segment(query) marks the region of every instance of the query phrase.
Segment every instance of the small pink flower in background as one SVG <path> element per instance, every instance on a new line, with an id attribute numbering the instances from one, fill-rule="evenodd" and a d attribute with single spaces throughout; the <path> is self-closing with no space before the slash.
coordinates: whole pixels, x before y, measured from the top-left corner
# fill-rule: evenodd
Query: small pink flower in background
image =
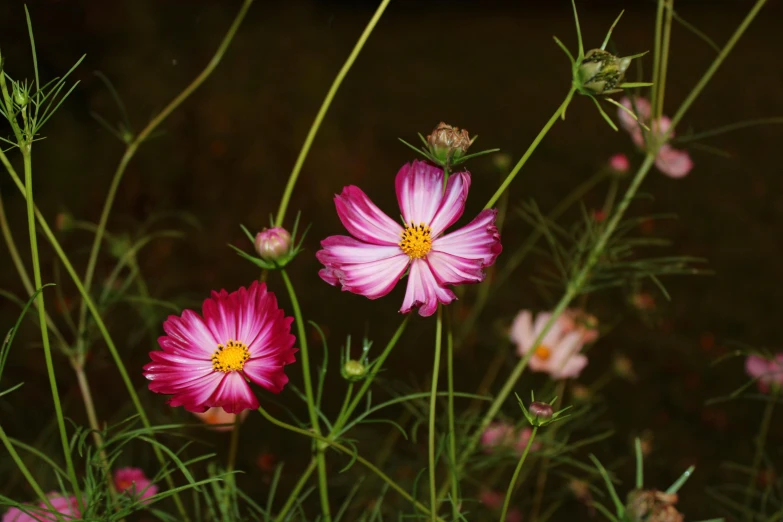
<path id="1" fill-rule="evenodd" d="M 221 407 L 228 413 L 239 413 L 244 410 L 259 408 L 259 402 L 249 385 L 248 380 L 274 393 L 280 393 L 288 380 L 284 372 L 284 365 L 295 362 L 294 336 L 289 332 L 293 318 L 283 316 L 284 312 L 278 308 L 275 295 L 267 290 L 263 283 L 254 282 L 248 289 L 242 288 L 230 294 L 224 290 L 213 293 L 203 304 L 203 318 L 191 310 L 185 310 L 180 317 L 171 316 L 162 324 L 166 335 L 157 339 L 163 351 L 150 352 L 151 362 L 144 367 L 144 375 L 150 382 L 149 387 L 152 392 L 173 395 L 168 402 L 171 406 L 184 406 L 186 410 L 196 413 L 204 412 L 213 407 Z"/>
<path id="2" fill-rule="evenodd" d="M 599 335 L 599 331 L 598 327 L 599 323 L 595 316 L 580 309 L 566 309 L 561 315 L 558 321 L 562 323 L 564 333 L 569 333 L 573 331 L 577 331 L 581 334 L 583 343 L 588 344 L 596 341 Z"/>
<path id="3" fill-rule="evenodd" d="M 655 121 L 650 122 L 651 109 L 649 101 L 644 98 L 635 98 L 633 102 L 625 96 L 621 101 L 622 105 L 634 112 L 634 108 L 639 121 L 634 120 L 626 111 L 618 108 L 618 115 L 621 126 L 631 135 L 632 141 L 643 151 L 645 147 L 645 135 L 648 131 L 643 130 L 639 122 L 646 124 L 650 127 L 652 133 L 659 136 L 669 131 L 672 122 L 666 115 Z M 693 168 L 693 163 L 689 154 L 685 151 L 673 148 L 668 143 L 662 145 L 659 149 L 655 161 L 656 168 L 664 174 L 673 178 L 681 178 L 687 175 Z M 668 138 L 674 137 L 673 130 Z"/>
<path id="4" fill-rule="evenodd" d="M 521 357 L 534 349 L 534 353 L 528 363 L 531 370 L 548 373 L 553 379 L 576 378 L 587 364 L 587 357 L 580 353 L 584 343 L 584 333 L 578 329 L 567 330 L 572 324 L 568 319 L 564 320 L 562 315 L 552 326 L 538 346 L 533 345 L 535 341 L 552 315 L 544 312 L 537 314 L 534 324 L 531 311 L 523 310 L 516 317 L 511 328 L 511 340 L 517 344 L 517 351 Z"/>
<path id="5" fill-rule="evenodd" d="M 751 355 L 747 357 L 745 364 L 746 373 L 751 377 L 757 379 L 757 383 L 760 390 L 765 393 L 769 392 L 772 386 L 779 388 L 783 387 L 783 351 L 770 359 L 755 355 Z"/>
<path id="6" fill-rule="evenodd" d="M 505 497 L 505 493 L 491 490 L 482 490 L 479 494 L 479 501 L 492 511 L 499 511 L 502 509 Z M 519 508 L 510 508 L 506 515 L 506 522 L 522 522 L 522 514 Z"/>
<path id="7" fill-rule="evenodd" d="M 324 267 L 318 274 L 329 284 L 342 286 L 342 290 L 376 299 L 388 294 L 408 270 L 407 288 L 400 313 L 407 313 L 419 306 L 420 316 L 430 316 L 436 311 L 438 303 L 447 304 L 457 298 L 449 286 L 483 281 L 485 275 L 483 269 L 493 264 L 502 249 L 499 234 L 495 225 L 496 209 L 484 210 L 466 226 L 444 235 L 444 231 L 458 220 L 463 213 L 471 179 L 469 172 L 453 173 L 443 189 L 444 174 L 441 169 L 420 160 L 403 166 L 397 174 L 395 183 L 398 202 L 405 225 L 401 225 L 381 211 L 358 187 L 348 186 L 334 199 L 338 215 L 351 236 L 330 236 L 321 242 L 323 249 L 315 254 Z"/>
<path id="8" fill-rule="evenodd" d="M 651 311 L 655 309 L 656 305 L 655 298 L 651 294 L 644 292 L 637 292 L 632 295 L 630 300 L 632 305 L 639 311 Z"/>
<path id="9" fill-rule="evenodd" d="M 118 469 L 114 473 L 114 484 L 117 491 L 121 493 L 126 492 L 133 498 L 143 501 L 155 495 L 158 491 L 158 487 L 151 482 L 140 468 L 127 467 Z"/>
<path id="10" fill-rule="evenodd" d="M 203 412 L 194 412 L 195 416 L 205 423 L 211 425 L 218 425 L 211 428 L 209 428 L 215 431 L 233 431 L 237 415 L 233 413 L 228 413 L 221 407 L 212 407 Z M 243 422 L 249 413 L 249 410 L 244 410 L 239 414 L 240 422 Z"/>
<path id="11" fill-rule="evenodd" d="M 612 171 L 618 174 L 623 174 L 627 173 L 630 167 L 630 162 L 625 154 L 620 153 L 614 155 L 610 157 L 609 162 L 609 166 Z"/>
<path id="12" fill-rule="evenodd" d="M 54 522 L 58 518 L 50 511 L 48 506 L 43 502 L 39 502 L 37 506 L 27 505 L 25 509 L 27 513 L 18 508 L 14 507 L 10 509 L 3 515 L 2 522 Z M 66 521 L 79 519 L 81 516 L 76 499 L 74 496 L 64 497 L 57 492 L 49 492 L 47 497 L 55 511 L 60 514 L 62 520 Z"/>
<path id="13" fill-rule="evenodd" d="M 525 448 L 532 434 L 532 429 L 528 427 L 518 430 L 511 424 L 504 422 L 493 422 L 487 428 L 481 436 L 481 445 L 486 453 L 491 453 L 499 449 L 512 450 L 521 455 Z M 539 449 L 541 444 L 534 442 L 531 447 L 532 452 Z"/>

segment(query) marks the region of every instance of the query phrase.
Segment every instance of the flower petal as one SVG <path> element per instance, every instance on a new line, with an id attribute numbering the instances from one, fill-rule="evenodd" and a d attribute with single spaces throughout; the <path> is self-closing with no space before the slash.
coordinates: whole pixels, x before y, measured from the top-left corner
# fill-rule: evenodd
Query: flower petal
<path id="1" fill-rule="evenodd" d="M 221 407 L 228 413 L 232 413 L 237 414 L 247 409 L 256 409 L 260 406 L 257 398 L 240 372 L 227 372 L 215 390 L 213 395 L 209 400 L 209 407 Z"/>
<path id="2" fill-rule="evenodd" d="M 467 198 L 471 181 L 471 177 L 468 171 L 456 173 L 449 177 L 446 186 L 445 193 L 435 215 L 429 224 L 431 228 L 431 233 L 434 238 L 439 236 L 462 216 Z"/>
<path id="3" fill-rule="evenodd" d="M 321 263 L 327 266 L 343 264 L 359 264 L 393 257 L 402 253 L 402 251 L 399 245 L 380 245 L 363 242 L 347 236 L 330 236 L 320 242 L 323 249 L 317 252 L 316 256 Z"/>
<path id="4" fill-rule="evenodd" d="M 439 285 L 427 262 L 422 259 L 416 259 L 411 262 L 408 278 L 407 288 L 400 313 L 407 313 L 419 305 L 419 315 L 426 317 L 431 315 L 436 311 L 438 303 L 447 304 L 456 299 L 456 295 L 450 290 Z"/>
<path id="5" fill-rule="evenodd" d="M 395 180 L 395 184 L 398 202 L 405 223 L 417 225 L 423 223 L 430 226 L 441 204 L 443 197 L 443 170 L 423 161 L 416 160 L 410 164 L 406 164 L 399 170 Z"/>
<path id="6" fill-rule="evenodd" d="M 524 355 L 527 351 L 534 340 L 533 338 L 532 313 L 528 310 L 523 310 L 518 313 L 513 322 L 510 331 L 510 339 L 517 344 L 519 355 Z"/>
<path id="7" fill-rule="evenodd" d="M 651 110 L 650 102 L 645 98 L 639 97 L 635 97 L 633 102 L 627 97 L 620 99 L 621 104 L 635 114 L 641 122 L 645 122 L 649 121 Z M 635 130 L 639 130 L 639 123 L 627 112 L 618 107 L 618 118 L 621 125 L 629 134 Z"/>
<path id="8" fill-rule="evenodd" d="M 432 251 L 444 252 L 448 254 L 470 260 L 480 260 L 483 267 L 492 265 L 502 250 L 502 246 L 500 242 L 500 236 L 495 225 L 495 219 L 497 212 L 494 208 L 483 211 L 472 221 L 467 225 L 455 231 L 434 240 L 432 244 Z"/>
<path id="9" fill-rule="evenodd" d="M 455 285 L 467 283 L 476 283 L 484 280 L 485 275 L 482 269 L 483 263 L 479 260 L 471 260 L 451 255 L 443 252 L 432 251 L 426 256 L 426 260 L 440 285 Z"/>
<path id="10" fill-rule="evenodd" d="M 376 299 L 389 293 L 403 275 L 410 261 L 409 257 L 397 249 L 399 253 L 395 256 L 362 263 L 330 263 L 327 268 L 319 273 L 326 282 L 336 279 L 342 286 L 342 290 L 362 295 L 371 299 Z M 319 259 L 330 259 L 329 253 L 319 255 Z"/>
<path id="11" fill-rule="evenodd" d="M 150 389 L 155 392 L 173 395 L 167 403 L 172 406 L 182 406 L 187 410 L 191 412 L 201 412 L 205 411 L 210 407 L 215 406 L 209 400 L 211 396 L 220 384 L 225 374 L 221 372 L 213 372 L 197 379 L 193 379 L 180 385 L 173 386 L 165 391 L 157 389 L 153 386 L 155 382 L 150 383 Z"/>
<path id="12" fill-rule="evenodd" d="M 397 244 L 401 241 L 402 227 L 379 209 L 362 190 L 354 186 L 346 186 L 340 194 L 335 196 L 335 204 L 339 218 L 348 231 L 356 238 L 366 242 L 378 245 L 386 245 Z"/>
<path id="13" fill-rule="evenodd" d="M 179 353 L 190 356 L 205 356 L 209 359 L 220 341 L 216 339 L 200 316 L 191 310 L 184 310 L 181 317 L 171 316 L 163 323 L 163 328 L 169 339 L 165 346 L 161 343 L 161 348 L 172 353 Z M 159 339 L 166 339 L 165 335 Z"/>
<path id="14" fill-rule="evenodd" d="M 664 174 L 672 178 L 678 179 L 687 175 L 693 169 L 693 163 L 687 151 L 679 150 L 667 145 L 663 145 L 659 150 L 658 154 L 655 160 L 656 168 Z"/>
<path id="15" fill-rule="evenodd" d="M 243 371 L 246 377 L 256 384 L 265 388 L 273 393 L 280 393 L 289 380 L 285 374 L 282 365 L 278 364 L 268 359 L 257 358 L 249 360 L 245 363 Z"/>

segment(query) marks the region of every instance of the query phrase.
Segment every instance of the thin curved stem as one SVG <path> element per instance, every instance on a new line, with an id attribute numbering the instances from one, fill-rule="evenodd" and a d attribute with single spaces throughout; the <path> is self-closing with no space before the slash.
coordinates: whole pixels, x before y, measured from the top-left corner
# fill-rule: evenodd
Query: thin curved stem
<path id="1" fill-rule="evenodd" d="M 406 491 L 387 475 L 366 459 L 345 446 L 339 443 L 307 430 L 302 429 L 277 419 L 267 412 L 262 406 L 257 409 L 261 415 L 270 422 L 279 427 L 304 436 L 314 439 L 343 453 L 350 456 L 369 470 L 374 473 L 385 482 L 394 490 L 426 516 L 430 516 L 430 510 L 425 506 L 416 500 Z M 435 517 L 437 521 L 444 522 L 441 518 Z"/>
<path id="2" fill-rule="evenodd" d="M 572 86 L 565 99 L 544 126 L 528 148 L 522 157 L 517 163 L 497 190 L 484 207 L 485 210 L 492 207 L 506 190 L 540 143 L 557 120 L 566 109 L 570 101 L 575 90 Z"/>
<path id="3" fill-rule="evenodd" d="M 753 519 L 753 512 L 750 508 L 754 486 L 756 482 L 759 469 L 763 458 L 766 441 L 768 435 L 775 404 L 777 401 L 779 391 L 776 385 L 771 397 L 768 400 L 764 410 L 758 434 L 755 438 L 756 448 L 752 464 L 750 477 L 745 492 L 745 500 L 744 505 L 746 513 L 746 520 L 749 521 Z"/>
<path id="4" fill-rule="evenodd" d="M 317 465 L 317 460 L 313 458 L 303 473 L 295 486 L 291 491 L 287 500 L 283 507 L 275 519 L 275 522 L 282 522 L 287 519 L 285 518 L 299 497 L 299 492 L 300 492 L 315 469 Z M 271 509 L 270 505 L 267 509 Z"/>
<path id="5" fill-rule="evenodd" d="M 506 493 L 503 506 L 501 513 L 500 522 L 505 522 L 512 494 L 517 480 L 524 463 L 534 440 L 539 426 L 534 426 L 523 453 L 516 467 Z"/>
<path id="6" fill-rule="evenodd" d="M 433 369 L 430 398 L 429 411 L 428 450 L 431 520 L 434 521 L 437 517 L 438 503 L 436 475 L 436 468 L 437 464 L 435 456 L 436 418 L 437 393 L 442 341 L 442 307 L 439 303 L 437 310 L 435 343 Z"/>
<path id="7" fill-rule="evenodd" d="M 327 112 L 333 100 L 343 81 L 388 5 L 391 0 L 382 0 L 376 11 L 358 40 L 348 58 L 336 76 L 312 124 L 298 156 L 285 188 L 275 222 L 275 226 L 282 227 L 290 199 L 302 168 L 316 135 Z"/>
<path id="8" fill-rule="evenodd" d="M 280 272 L 292 304 L 293 312 L 298 334 L 300 350 L 300 356 L 303 374 L 304 386 L 311 426 L 315 433 L 320 436 L 322 432 L 316 411 L 310 367 L 309 352 L 303 317 L 296 293 L 287 272 L 283 268 Z M 326 522 L 331 521 L 331 515 L 329 503 L 324 447 L 319 444 L 316 457 L 318 464 L 319 492 L 323 517 Z"/>
<path id="9" fill-rule="evenodd" d="M 235 415 L 234 424 L 231 434 L 228 457 L 227 460 L 227 482 L 229 482 L 228 486 L 225 491 L 225 496 L 224 500 L 226 512 L 230 509 L 233 490 L 235 482 L 234 471 L 238 451 L 239 439 L 239 434 L 242 420 L 240 415 Z"/>
<path id="10" fill-rule="evenodd" d="M 456 436 L 454 406 L 454 390 L 453 357 L 454 346 L 453 337 L 451 316 L 450 313 L 447 317 L 447 358 L 448 414 L 449 460 L 449 469 L 452 475 L 451 485 L 452 507 L 452 512 L 453 520 L 458 521 L 460 508 L 458 500 L 459 494 L 459 477 L 455 474 L 456 458 Z"/>
<path id="11" fill-rule="evenodd" d="M 119 186 L 127 166 L 144 140 L 148 138 L 163 121 L 187 99 L 212 73 L 221 61 L 254 0 L 244 0 L 242 5 L 232 24 L 212 58 L 200 74 L 138 133 L 133 140 L 129 142 L 112 179 L 94 237 L 84 278 L 84 287 L 90 292 L 98 256 L 107 224 Z M 80 309 L 78 335 L 78 339 L 82 339 L 84 335 L 86 326 L 86 304 L 82 302 Z"/>

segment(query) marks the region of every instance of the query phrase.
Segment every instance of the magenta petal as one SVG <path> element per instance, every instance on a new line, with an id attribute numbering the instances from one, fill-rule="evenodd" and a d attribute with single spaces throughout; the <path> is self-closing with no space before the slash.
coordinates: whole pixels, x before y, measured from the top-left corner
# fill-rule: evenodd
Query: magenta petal
<path id="1" fill-rule="evenodd" d="M 397 197 L 399 206 L 406 225 L 413 224 L 418 225 L 422 223 L 430 225 L 441 203 L 443 196 L 443 170 L 423 161 L 416 160 L 411 164 L 403 165 L 396 176 L 395 183 Z"/>
<path id="2" fill-rule="evenodd" d="M 444 196 L 433 219 L 429 223 L 432 235 L 436 237 L 457 221 L 463 213 L 471 182 L 471 178 L 469 172 L 460 172 L 452 175 L 448 180 L 446 187 Z"/>
<path id="3" fill-rule="evenodd" d="M 218 342 L 212 334 L 200 316 L 191 310 L 184 310 L 181 317 L 171 316 L 163 323 L 163 328 L 171 341 L 168 347 L 161 346 L 164 350 L 173 351 L 180 351 L 198 356 L 208 354 L 210 358 L 217 346 Z"/>
<path id="4" fill-rule="evenodd" d="M 435 251 L 431 251 L 426 258 L 427 262 L 435 277 L 440 285 L 456 285 L 466 283 L 475 283 L 483 281 L 485 275 L 482 269 L 483 264 L 481 260 L 471 260 L 451 255 L 443 252 Z"/>
<path id="5" fill-rule="evenodd" d="M 458 257 L 470 260 L 480 260 L 484 267 L 492 265 L 502 250 L 499 234 L 495 225 L 496 209 L 489 209 L 483 211 L 472 221 L 467 225 L 455 231 L 434 240 L 432 246 L 432 251 L 443 252 Z"/>
<path id="6" fill-rule="evenodd" d="M 633 104 L 627 96 L 619 100 L 622 105 L 637 115 L 638 119 L 643 122 L 649 121 L 651 110 L 650 102 L 646 99 L 641 97 L 634 97 Z M 632 116 L 622 109 L 618 108 L 618 118 L 621 125 L 626 131 L 631 132 L 635 129 L 639 130 L 639 123 Z"/>
<path id="7" fill-rule="evenodd" d="M 769 360 L 757 355 L 751 355 L 746 358 L 745 367 L 746 373 L 751 377 L 756 378 L 760 378 L 769 372 L 771 367 Z"/>
<path id="8" fill-rule="evenodd" d="M 663 145 L 659 150 L 658 154 L 655 160 L 656 168 L 664 174 L 675 179 L 684 177 L 693 169 L 693 163 L 687 151 L 678 150 L 668 145 Z"/>
<path id="9" fill-rule="evenodd" d="M 221 407 L 228 413 L 237 414 L 247 409 L 256 409 L 260 406 L 258 400 L 251 390 L 248 384 L 240 372 L 228 372 L 224 377 L 212 396 L 209 400 L 209 407 Z"/>
<path id="10" fill-rule="evenodd" d="M 284 371 L 282 365 L 275 364 L 266 359 L 251 359 L 245 363 L 243 371 L 248 379 L 274 393 L 280 393 L 289 380 Z"/>
<path id="11" fill-rule="evenodd" d="M 380 210 L 367 196 L 362 190 L 354 186 L 346 186 L 340 195 L 335 196 L 335 204 L 339 218 L 348 231 L 356 238 L 366 242 L 378 245 L 396 245 L 401 241 L 402 227 Z"/>
<path id="12" fill-rule="evenodd" d="M 328 273 L 328 277 L 334 276 L 342 286 L 343 291 L 349 291 L 372 299 L 376 299 L 389 293 L 402 276 L 410 260 L 411 259 L 397 248 L 398 254 L 392 257 L 361 263 L 336 263 L 326 266 L 332 270 Z M 318 259 L 335 259 L 327 253 L 321 255 L 322 250 Z"/>
<path id="13" fill-rule="evenodd" d="M 419 314 L 424 317 L 432 315 L 437 309 L 438 302 L 447 305 L 456 298 L 455 294 L 450 290 L 439 285 L 427 262 L 422 259 L 416 259 L 411 262 L 406 292 L 400 312 L 407 313 L 419 305 Z"/>
<path id="14" fill-rule="evenodd" d="M 321 263 L 327 266 L 337 264 L 357 264 L 386 259 L 399 255 L 403 252 L 398 245 L 380 245 L 363 242 L 347 236 L 331 236 L 320 242 L 323 249 L 317 252 L 316 256 Z"/>

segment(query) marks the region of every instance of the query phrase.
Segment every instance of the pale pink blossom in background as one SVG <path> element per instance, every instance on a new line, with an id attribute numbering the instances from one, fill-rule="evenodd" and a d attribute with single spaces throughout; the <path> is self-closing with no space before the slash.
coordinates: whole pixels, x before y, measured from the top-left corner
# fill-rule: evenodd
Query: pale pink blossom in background
<path id="1" fill-rule="evenodd" d="M 491 490 L 482 490 L 479 494 L 479 501 L 488 508 L 494 511 L 499 511 L 502 509 L 505 497 L 505 493 Z M 522 522 L 522 514 L 519 508 L 510 508 L 506 515 L 506 522 Z"/>
<path id="2" fill-rule="evenodd" d="M 216 431 L 233 431 L 237 414 L 227 412 L 221 407 L 213 407 L 204 412 L 194 412 L 194 415 L 206 424 L 213 425 L 217 425 L 209 429 Z M 249 410 L 244 410 L 239 415 L 240 419 L 240 423 L 243 422 L 249 413 Z"/>
<path id="3" fill-rule="evenodd" d="M 620 153 L 614 155 L 610 157 L 609 161 L 609 165 L 612 171 L 621 174 L 627 173 L 630 167 L 630 162 L 625 154 Z"/>
<path id="4" fill-rule="evenodd" d="M 407 313 L 418 307 L 421 317 L 435 314 L 438 304 L 448 304 L 457 298 L 450 286 L 484 281 L 484 268 L 493 264 L 502 249 L 495 221 L 497 210 L 486 209 L 461 229 L 444 234 L 463 214 L 471 180 L 468 171 L 452 173 L 445 186 L 443 170 L 420 160 L 402 166 L 396 177 L 395 184 L 398 202 L 404 225 L 381 211 L 362 190 L 355 186 L 347 186 L 335 199 L 337 214 L 351 236 L 330 236 L 321 242 L 322 249 L 315 254 L 324 267 L 318 274 L 324 281 L 350 292 L 374 299 L 387 295 L 408 271 L 407 289 L 400 312 Z"/>
<path id="5" fill-rule="evenodd" d="M 532 429 L 528 426 L 519 430 L 509 423 L 505 422 L 492 422 L 482 434 L 481 439 L 481 446 L 487 454 L 499 449 L 512 450 L 521 455 L 523 452 L 532 434 Z M 534 441 L 531 447 L 531 452 L 540 448 L 540 443 Z"/>
<path id="6" fill-rule="evenodd" d="M 534 371 L 548 373 L 553 379 L 576 378 L 587 364 L 587 357 L 580 352 L 584 344 L 584 332 L 577 330 L 567 331 L 570 323 L 560 317 L 552 326 L 539 344 L 534 346 L 536 340 L 553 314 L 546 312 L 538 313 L 534 323 L 532 313 L 527 310 L 523 310 L 516 317 L 512 325 L 510 335 L 511 339 L 517 346 L 517 353 L 523 358 L 529 351 L 534 350 L 528 364 L 529 368 Z"/>
<path id="7" fill-rule="evenodd" d="M 779 388 L 783 387 L 783 352 L 777 354 L 771 359 L 766 358 L 756 355 L 751 355 L 747 357 L 745 364 L 746 371 L 749 376 L 757 379 L 757 383 L 760 390 L 766 393 L 770 391 L 770 388 L 774 386 Z"/>
<path id="8" fill-rule="evenodd" d="M 126 467 L 117 469 L 114 473 L 114 483 L 115 487 L 118 492 L 126 492 L 133 498 L 144 501 L 158 492 L 158 487 L 152 483 L 146 476 L 141 468 Z"/>
<path id="9" fill-rule="evenodd" d="M 597 318 L 593 315 L 586 312 L 584 310 L 572 308 L 573 309 L 566 309 L 561 315 L 559 319 L 563 325 L 563 333 L 569 333 L 575 330 L 581 334 L 583 343 L 588 344 L 596 341 L 599 335 L 598 322 Z"/>
<path id="10" fill-rule="evenodd" d="M 659 136 L 669 131 L 671 126 L 670 118 L 663 116 L 654 121 L 650 122 L 651 107 L 648 100 L 638 97 L 632 102 L 627 96 L 621 100 L 622 105 L 634 112 L 634 104 L 639 121 L 649 126 L 651 131 L 644 130 L 636 120 L 624 110 L 618 108 L 618 117 L 621 125 L 630 135 L 633 141 L 641 150 L 645 150 L 645 133 L 651 132 Z M 676 149 L 667 143 L 659 148 L 655 161 L 656 168 L 664 174 L 673 178 L 681 178 L 687 175 L 693 168 L 693 163 L 687 151 Z M 670 134 L 669 139 L 674 137 L 673 129 Z"/>
<path id="11" fill-rule="evenodd" d="M 10 509 L 3 515 L 2 522 L 53 522 L 57 520 L 57 517 L 49 511 L 49 507 L 43 502 L 39 502 L 36 506 L 30 505 L 25 506 L 27 513 L 18 508 L 14 507 Z M 62 520 L 65 521 L 77 520 L 82 516 L 78 508 L 76 498 L 72 496 L 64 497 L 57 492 L 50 492 L 47 497 L 55 511 L 60 514 Z"/>

